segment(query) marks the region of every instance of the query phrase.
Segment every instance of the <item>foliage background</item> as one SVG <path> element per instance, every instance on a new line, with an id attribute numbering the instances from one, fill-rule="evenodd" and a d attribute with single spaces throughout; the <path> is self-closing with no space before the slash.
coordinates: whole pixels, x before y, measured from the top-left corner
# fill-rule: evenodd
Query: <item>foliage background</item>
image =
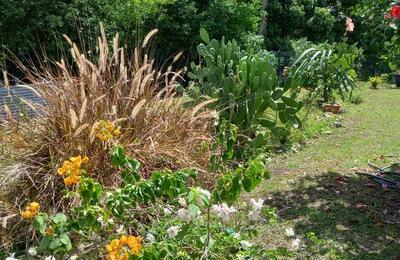
<path id="1" fill-rule="evenodd" d="M 157 62 L 161 65 L 165 59 L 181 51 L 185 54 L 184 65 L 196 58 L 195 47 L 200 41 L 198 32 L 202 26 L 209 32 L 211 37 L 218 39 L 225 35 L 227 39 L 236 39 L 241 45 L 250 41 L 259 31 L 261 18 L 266 14 L 266 27 L 262 35 L 264 39 L 262 47 L 272 51 L 291 52 L 291 40 L 305 37 L 315 43 L 328 42 L 330 43 L 345 40 L 350 44 L 357 43 L 360 48 L 364 49 L 366 58 L 363 66 L 364 76 L 381 73 L 389 71 L 388 61 L 380 57 L 385 54 L 385 42 L 389 42 L 396 32 L 389 26 L 390 20 L 384 20 L 383 16 L 390 8 L 391 1 L 387 0 L 267 0 L 266 10 L 262 10 L 263 0 L 203 0 L 199 1 L 189 0 L 153 0 L 149 1 L 139 0 L 71 0 L 39 0 L 35 1 L 21 0 L 1 0 L 0 21 L 0 61 L 3 67 L 15 74 L 15 66 L 6 59 L 12 53 L 22 60 L 31 59 L 37 63 L 36 54 L 46 53 L 50 57 L 57 60 L 61 56 L 60 45 L 65 43 L 61 34 L 68 34 L 73 41 L 82 41 L 89 48 L 93 46 L 98 33 L 98 24 L 102 20 L 109 35 L 119 32 L 122 40 L 126 46 L 134 46 L 137 41 L 151 29 L 158 28 L 160 31 L 152 47 L 157 50 Z M 353 33 L 345 35 L 345 16 L 351 16 L 357 27 Z"/>

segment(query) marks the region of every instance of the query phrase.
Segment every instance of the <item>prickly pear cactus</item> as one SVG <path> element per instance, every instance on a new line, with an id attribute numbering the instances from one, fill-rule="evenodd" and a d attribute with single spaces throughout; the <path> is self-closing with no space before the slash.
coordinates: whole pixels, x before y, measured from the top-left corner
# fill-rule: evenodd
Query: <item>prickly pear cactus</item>
<path id="1" fill-rule="evenodd" d="M 279 119 L 283 124 L 290 123 L 295 126 L 299 126 L 301 122 L 299 118 L 296 114 L 302 107 L 302 102 L 295 101 L 297 94 L 291 90 L 297 88 L 300 84 L 299 79 L 293 76 L 289 75 L 283 84 L 279 84 L 278 76 L 274 68 L 268 61 L 263 59 L 261 53 L 254 53 L 241 50 L 240 46 L 234 41 L 225 42 L 224 37 L 220 42 L 214 39 L 210 40 L 206 31 L 202 29 L 200 35 L 204 42 L 197 46 L 197 50 L 201 60 L 200 64 L 191 63 L 191 70 L 188 75 L 192 81 L 191 88 L 197 89 L 201 94 L 203 98 L 218 98 L 218 102 L 214 104 L 216 110 L 220 112 L 220 118 L 227 120 L 236 125 L 241 133 L 246 135 L 252 137 L 257 129 L 261 127 L 267 128 L 273 132 L 277 125 Z"/>

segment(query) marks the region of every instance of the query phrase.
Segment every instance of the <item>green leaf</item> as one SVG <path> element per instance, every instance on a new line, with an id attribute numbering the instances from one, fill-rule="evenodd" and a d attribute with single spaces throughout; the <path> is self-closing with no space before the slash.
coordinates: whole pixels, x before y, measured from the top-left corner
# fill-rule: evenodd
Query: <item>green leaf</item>
<path id="1" fill-rule="evenodd" d="M 113 146 L 111 152 L 111 160 L 114 165 L 118 167 L 122 167 L 125 165 L 126 161 L 126 157 L 124 149 L 122 146 L 116 145 L 118 146 Z"/>
<path id="2" fill-rule="evenodd" d="M 61 244 L 60 240 L 57 238 L 55 238 L 50 242 L 49 247 L 52 251 L 53 250 L 57 249 Z"/>
<path id="3" fill-rule="evenodd" d="M 293 99 L 288 97 L 282 96 L 281 98 L 284 103 L 288 106 L 296 108 L 298 107 L 298 103 Z"/>
<path id="4" fill-rule="evenodd" d="M 199 207 L 193 204 L 191 204 L 188 206 L 188 210 L 190 214 L 190 215 L 195 216 L 197 215 L 200 210 Z"/>
<path id="5" fill-rule="evenodd" d="M 285 103 L 281 102 L 277 102 L 277 106 L 278 110 L 284 110 L 286 107 Z"/>
<path id="6" fill-rule="evenodd" d="M 188 73 L 188 77 L 193 80 L 197 79 L 198 78 L 197 75 L 193 74 L 195 73 L 189 72 Z"/>
<path id="7" fill-rule="evenodd" d="M 138 171 L 140 167 L 140 162 L 134 159 L 126 159 L 126 164 L 127 168 L 128 168 L 133 171 Z"/>
<path id="8" fill-rule="evenodd" d="M 265 118 L 260 118 L 259 120 L 258 118 L 258 123 L 262 126 L 268 128 L 274 127 L 276 124 L 276 122 Z"/>
<path id="9" fill-rule="evenodd" d="M 279 100 L 277 99 L 281 98 L 282 94 L 284 93 L 283 90 L 284 89 L 279 88 L 275 90 L 272 95 L 272 99 L 275 100 Z"/>
<path id="10" fill-rule="evenodd" d="M 249 166 L 248 167 L 245 171 L 244 173 L 242 182 L 244 190 L 248 192 L 252 191 L 257 185 L 261 183 L 261 182 L 264 178 L 265 172 L 266 172 L 264 164 L 261 159 L 257 159 L 249 162 Z"/>
<path id="11" fill-rule="evenodd" d="M 60 235 L 60 239 L 59 237 L 61 243 L 65 245 L 67 245 L 71 244 L 71 242 L 69 236 L 66 234 L 64 233 Z"/>
<path id="12" fill-rule="evenodd" d="M 279 111 L 279 118 L 281 122 L 285 124 L 286 123 L 290 120 L 290 117 L 287 111 L 285 110 L 281 110 L 283 111 Z"/>
<path id="13" fill-rule="evenodd" d="M 48 215 L 44 213 L 40 213 L 34 220 L 33 223 L 33 227 L 43 235 L 45 234 L 46 227 L 46 223 L 48 219 Z"/>
<path id="14" fill-rule="evenodd" d="M 52 219 L 53 223 L 58 224 L 66 223 L 67 219 L 67 217 L 62 213 L 57 213 Z"/>
<path id="15" fill-rule="evenodd" d="M 299 111 L 303 108 L 304 104 L 304 102 L 302 101 L 300 101 L 298 102 L 297 111 Z"/>
<path id="16" fill-rule="evenodd" d="M 269 105 L 271 108 L 272 109 L 275 111 L 279 110 L 278 109 L 276 102 L 272 99 L 270 99 L 269 104 Z"/>
<path id="17" fill-rule="evenodd" d="M 47 250 L 48 249 L 51 242 L 49 238 L 46 236 L 45 236 L 41 239 L 40 243 L 40 247 L 45 250 Z"/>
<path id="18" fill-rule="evenodd" d="M 208 44 L 210 44 L 211 43 L 208 33 L 204 28 L 200 28 L 200 36 L 203 41 Z"/>
<path id="19" fill-rule="evenodd" d="M 291 123 L 294 128 L 298 128 L 301 127 L 301 123 L 302 123 L 300 118 L 296 115 L 291 115 L 290 120 Z"/>

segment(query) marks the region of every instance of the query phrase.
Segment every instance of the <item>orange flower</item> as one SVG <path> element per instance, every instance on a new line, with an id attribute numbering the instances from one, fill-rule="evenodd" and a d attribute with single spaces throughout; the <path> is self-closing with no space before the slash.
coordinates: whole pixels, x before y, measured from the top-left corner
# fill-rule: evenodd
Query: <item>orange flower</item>
<path id="1" fill-rule="evenodd" d="M 31 202 L 26 206 L 25 210 L 21 212 L 21 214 L 22 218 L 26 219 L 30 219 L 34 217 L 39 213 L 40 205 L 39 203 L 35 202 Z"/>
<path id="2" fill-rule="evenodd" d="M 128 260 L 130 255 L 139 255 L 140 252 L 142 247 L 142 239 L 140 236 L 134 237 L 136 236 L 129 236 L 123 235 L 118 239 L 114 239 L 106 246 L 106 250 L 108 254 L 107 257 L 108 260 Z"/>
<path id="3" fill-rule="evenodd" d="M 88 163 L 89 159 L 88 157 L 77 156 L 75 157 L 71 157 L 69 161 L 64 161 L 63 165 L 58 170 L 58 174 L 64 177 L 64 181 L 65 185 L 70 186 L 78 183 L 82 174 L 82 168 L 81 170 L 82 164 Z"/>
<path id="4" fill-rule="evenodd" d="M 48 236 L 52 236 L 54 233 L 54 229 L 52 227 L 48 227 L 46 230 L 46 235 Z"/>
<path id="5" fill-rule="evenodd" d="M 115 127 L 114 123 L 110 122 L 112 121 L 107 121 L 101 120 L 100 121 L 96 123 L 96 127 L 94 129 L 96 133 L 96 137 L 103 142 L 106 141 L 108 141 L 114 138 L 114 136 L 117 136 L 121 134 L 120 129 Z"/>

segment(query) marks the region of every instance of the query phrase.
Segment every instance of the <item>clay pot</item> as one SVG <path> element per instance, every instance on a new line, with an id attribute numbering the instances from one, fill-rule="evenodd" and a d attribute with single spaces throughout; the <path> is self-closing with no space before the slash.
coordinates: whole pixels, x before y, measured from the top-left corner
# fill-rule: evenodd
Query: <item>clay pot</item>
<path id="1" fill-rule="evenodd" d="M 336 114 L 340 113 L 341 105 L 339 104 L 324 104 L 323 106 L 323 110 L 326 112 L 330 112 L 334 114 Z"/>

